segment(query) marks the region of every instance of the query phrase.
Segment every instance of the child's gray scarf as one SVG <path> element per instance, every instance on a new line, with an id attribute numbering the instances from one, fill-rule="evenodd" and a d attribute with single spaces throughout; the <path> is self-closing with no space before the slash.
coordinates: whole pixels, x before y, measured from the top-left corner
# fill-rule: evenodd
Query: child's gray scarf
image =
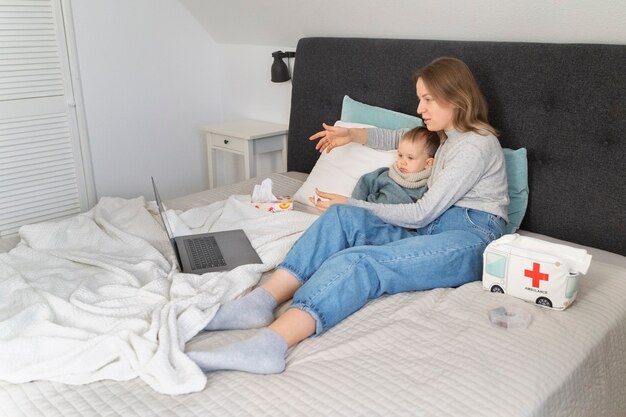
<path id="1" fill-rule="evenodd" d="M 419 188 L 425 186 L 427 182 L 427 180 L 431 173 L 431 166 L 419 172 L 415 173 L 401 173 L 397 168 L 396 164 L 391 164 L 388 174 L 391 179 L 401 186 L 405 188 L 412 188 L 410 189 Z"/>

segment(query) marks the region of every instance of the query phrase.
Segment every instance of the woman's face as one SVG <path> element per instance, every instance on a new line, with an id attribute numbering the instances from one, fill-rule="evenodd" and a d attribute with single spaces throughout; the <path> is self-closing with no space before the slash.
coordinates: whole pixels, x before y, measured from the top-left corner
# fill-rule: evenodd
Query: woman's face
<path id="1" fill-rule="evenodd" d="M 454 128 L 453 118 L 454 114 L 454 108 L 452 104 L 441 99 L 436 100 L 425 85 L 421 78 L 418 78 L 416 85 L 416 91 L 419 102 L 417 109 L 417 113 L 421 116 L 428 130 L 433 131 L 450 130 Z"/>

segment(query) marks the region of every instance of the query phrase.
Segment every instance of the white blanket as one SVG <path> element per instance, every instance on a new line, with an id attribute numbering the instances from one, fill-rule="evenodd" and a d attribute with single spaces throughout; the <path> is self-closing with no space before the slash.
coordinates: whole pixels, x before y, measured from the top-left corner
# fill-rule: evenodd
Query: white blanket
<path id="1" fill-rule="evenodd" d="M 62 221 L 26 226 L 20 230 L 21 242 L 15 249 L 0 256 L 0 379 L 16 383 L 42 379 L 72 384 L 84 384 L 103 379 L 126 380 L 139 377 L 160 393 L 179 394 L 203 390 L 207 378 L 184 353 L 185 344 L 211 320 L 220 304 L 241 294 L 257 283 L 262 273 L 273 268 L 281 261 L 297 238 L 317 216 L 294 211 L 272 214 L 263 212 L 241 201 L 244 197 L 235 197 L 176 215 L 168 212 L 178 232 L 201 232 L 243 228 L 264 262 L 260 265 L 244 265 L 229 272 L 211 273 L 200 276 L 180 273 L 172 267 L 173 254 L 161 225 L 147 207 L 155 208 L 142 198 L 132 199 L 104 198 L 89 212 Z"/>

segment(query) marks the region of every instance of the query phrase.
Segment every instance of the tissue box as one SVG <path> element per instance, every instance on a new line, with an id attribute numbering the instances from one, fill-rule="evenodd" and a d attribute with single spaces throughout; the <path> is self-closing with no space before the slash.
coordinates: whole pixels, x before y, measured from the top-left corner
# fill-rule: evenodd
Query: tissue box
<path id="1" fill-rule="evenodd" d="M 289 196 L 281 196 L 269 202 L 251 202 L 251 204 L 257 208 L 268 212 L 273 213 L 291 210 L 293 209 L 293 199 Z"/>

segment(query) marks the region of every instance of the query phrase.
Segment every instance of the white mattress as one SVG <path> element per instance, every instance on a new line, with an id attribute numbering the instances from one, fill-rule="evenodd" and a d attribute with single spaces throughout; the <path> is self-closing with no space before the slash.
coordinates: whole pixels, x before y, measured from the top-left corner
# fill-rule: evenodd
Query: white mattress
<path id="1" fill-rule="evenodd" d="M 626 408 L 626 355 L 623 348 L 626 344 L 626 257 L 588 248 L 594 257 L 589 272 L 582 280 L 580 293 L 573 306 L 562 312 L 543 309 L 510 297 L 484 291 L 478 281 L 455 289 L 444 289 L 387 296 L 373 302 L 321 336 L 307 339 L 288 352 L 287 367 L 282 374 L 265 376 L 234 372 L 215 372 L 209 376 L 206 388 L 201 392 L 178 396 L 158 394 L 139 379 L 124 382 L 104 381 L 77 386 L 41 381 L 24 384 L 0 383 L 0 416 L 169 416 L 294 415 L 320 416 L 337 415 L 522 416 L 620 416 Z M 499 306 L 523 308 L 533 315 L 528 329 L 512 331 L 491 326 L 487 316 L 489 310 Z M 170 201 L 170 206 L 184 209 L 222 199 L 230 193 L 250 193 L 254 180 L 238 185 L 196 194 Z M 189 349 L 208 349 L 248 336 L 254 330 L 204 333 L 198 335 L 188 345 Z M 274 174 L 275 194 L 293 194 L 303 178 Z"/>

